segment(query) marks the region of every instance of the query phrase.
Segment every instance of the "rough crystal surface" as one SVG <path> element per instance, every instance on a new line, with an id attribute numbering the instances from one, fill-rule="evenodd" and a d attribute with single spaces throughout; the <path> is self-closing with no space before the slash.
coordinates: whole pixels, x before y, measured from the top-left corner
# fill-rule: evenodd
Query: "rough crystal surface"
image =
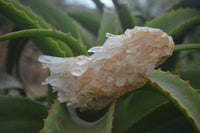
<path id="1" fill-rule="evenodd" d="M 49 77 L 45 80 L 44 84 L 52 84 L 54 91 L 58 91 L 58 100 L 61 102 L 67 102 L 67 104 L 75 108 L 79 108 L 83 110 L 90 109 L 100 109 L 106 106 L 113 100 L 117 98 L 125 93 L 141 87 L 146 83 L 148 79 L 151 75 L 155 67 L 159 65 L 167 59 L 173 53 L 174 43 L 171 37 L 164 32 L 159 29 L 150 28 L 146 27 L 136 27 L 133 29 L 129 29 L 125 31 L 125 34 L 119 35 L 113 35 L 107 34 L 108 38 L 102 46 L 90 48 L 89 52 L 94 52 L 94 54 L 88 57 L 82 55 L 77 57 L 65 58 L 53 57 L 44 55 L 40 56 L 38 60 L 43 63 L 45 68 L 49 68 L 51 73 Z"/>

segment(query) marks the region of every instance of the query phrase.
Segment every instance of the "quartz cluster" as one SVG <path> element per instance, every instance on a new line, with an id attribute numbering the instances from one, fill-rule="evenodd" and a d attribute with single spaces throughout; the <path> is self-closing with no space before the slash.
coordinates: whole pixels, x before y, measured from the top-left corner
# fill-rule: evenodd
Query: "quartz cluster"
<path id="1" fill-rule="evenodd" d="M 166 33 L 159 29 L 144 27 L 136 27 L 133 29 L 126 29 L 125 34 L 119 35 L 112 35 L 108 34 L 108 38 L 102 46 L 90 48 L 88 52 L 93 52 L 94 54 L 90 56 L 82 56 L 67 58 L 63 58 L 48 56 L 44 55 L 40 56 L 38 60 L 43 63 L 43 67 L 49 68 L 50 72 L 50 76 L 45 80 L 43 84 L 49 84 L 53 86 L 54 91 L 58 91 L 58 100 L 61 102 L 67 102 L 67 105 L 71 106 L 74 108 L 80 108 L 81 110 L 94 109 L 98 110 L 106 106 L 112 101 L 122 95 L 135 89 L 142 87 L 147 81 L 150 77 L 153 72 L 154 68 L 164 62 L 168 57 L 172 55 L 174 43 L 171 37 L 166 34 Z"/>

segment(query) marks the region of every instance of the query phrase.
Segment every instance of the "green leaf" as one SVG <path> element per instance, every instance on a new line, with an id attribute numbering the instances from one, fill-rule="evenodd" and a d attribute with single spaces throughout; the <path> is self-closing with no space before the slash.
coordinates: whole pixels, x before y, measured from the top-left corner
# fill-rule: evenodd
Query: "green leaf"
<path id="1" fill-rule="evenodd" d="M 45 124 L 44 129 L 40 132 L 45 133 L 111 133 L 112 123 L 113 112 L 114 106 L 114 102 L 103 117 L 98 120 L 94 122 L 87 122 L 79 118 L 76 113 L 72 108 L 67 108 L 65 104 L 62 104 L 56 101 L 52 108 L 52 110 L 50 110 L 48 118 L 45 120 Z"/>
<path id="2" fill-rule="evenodd" d="M 200 132 L 200 95 L 197 90 L 195 90 L 188 85 L 188 83 L 182 80 L 178 77 L 169 73 L 160 71 L 161 70 L 155 70 L 153 76 L 149 79 L 151 80 L 150 84 L 156 88 L 156 90 L 165 95 L 168 99 L 172 101 L 177 108 L 185 115 L 189 122 L 190 122 L 197 132 Z"/>
<path id="3" fill-rule="evenodd" d="M 192 31 L 193 29 L 199 25 L 200 21 L 200 13 L 199 11 L 199 15 L 190 19 L 187 21 L 186 21 L 178 26 L 178 27 L 175 28 L 168 34 L 173 37 L 174 41 L 177 43 L 181 43 L 183 40 L 186 34 L 187 36 L 188 32 Z"/>
<path id="4" fill-rule="evenodd" d="M 200 11 L 193 9 L 177 9 L 179 10 L 175 10 L 168 12 L 167 12 L 164 14 L 152 20 L 147 22 L 144 26 L 150 27 L 157 28 L 161 29 L 166 32 L 169 33 L 175 28 L 179 26 L 180 24 L 184 23 L 188 20 L 194 17 L 195 17 L 200 14 Z"/>
<path id="5" fill-rule="evenodd" d="M 99 1 L 101 0 L 92 0 L 96 5 L 100 12 L 101 13 L 103 13 L 104 4 L 101 2 Z"/>
<path id="6" fill-rule="evenodd" d="M 166 32 L 170 35 L 172 35 L 173 38 L 176 43 L 178 43 L 178 41 L 179 40 L 175 39 L 186 34 L 186 32 L 197 26 L 193 24 L 196 24 L 200 22 L 199 16 L 200 12 L 200 11 L 193 9 L 177 9 L 179 10 L 175 10 L 166 13 L 161 16 L 157 17 L 154 19 L 146 23 L 144 26 L 149 27 L 157 28 L 161 29 Z M 180 41 L 179 42 L 180 44 Z"/>
<path id="7" fill-rule="evenodd" d="M 104 8 L 104 12 L 102 18 L 100 27 L 99 31 L 98 38 L 97 42 L 99 46 L 102 45 L 103 45 L 103 44 L 107 38 L 106 37 L 106 33 L 117 34 L 119 34 L 119 24 L 117 15 L 114 9 L 112 9 Z"/>
<path id="8" fill-rule="evenodd" d="M 14 39 L 9 41 L 7 49 L 6 62 L 6 72 L 10 74 L 12 74 L 13 70 L 16 66 L 19 66 L 20 57 L 22 52 L 28 41 L 28 38 L 21 38 L 19 39 Z"/>
<path id="9" fill-rule="evenodd" d="M 48 23 L 54 27 L 58 30 L 59 30 L 66 33 L 70 33 L 74 38 L 79 39 L 80 39 L 82 45 L 88 45 L 84 43 L 88 41 L 83 40 L 86 39 L 81 33 L 80 29 L 77 26 L 73 19 L 70 18 L 67 14 L 57 7 L 52 4 L 46 0 L 18 0 L 22 3 L 27 6 L 28 6 L 36 13 L 41 17 Z M 62 46 L 62 43 L 61 44 Z"/>
<path id="10" fill-rule="evenodd" d="M 97 36 L 94 36 L 96 35 L 92 33 L 80 25 L 78 25 L 78 22 L 77 24 L 79 27 L 81 32 L 80 33 L 82 42 L 85 42 L 83 44 L 85 45 L 83 46 L 85 49 L 89 49 L 94 45 L 96 45 Z"/>
<path id="11" fill-rule="evenodd" d="M 43 120 L 47 115 L 47 108 L 44 106 L 29 99 L 21 97 L 9 96 L 4 96 L 0 95 L 0 108 L 1 106 L 0 113 L 0 132 L 3 133 L 36 133 L 42 128 L 43 124 Z"/>
<path id="12" fill-rule="evenodd" d="M 163 124 L 148 132 L 151 133 L 196 133 L 196 132 L 190 124 L 185 117 L 180 117 L 173 119 L 174 120 L 167 121 Z"/>
<path id="13" fill-rule="evenodd" d="M 118 14 L 121 24 L 121 25 L 123 29 L 124 32 L 126 29 L 132 29 L 135 25 L 136 27 L 136 23 L 134 19 L 134 16 L 132 16 L 130 11 L 127 6 L 128 5 L 122 4 L 121 4 L 117 1 L 119 0 L 112 0 L 114 4 Z"/>
<path id="14" fill-rule="evenodd" d="M 146 23 L 144 26 L 149 27 L 157 28 L 161 29 L 166 32 L 173 37 L 173 39 L 176 44 L 178 43 L 182 43 L 183 40 L 185 35 L 199 23 L 200 23 L 200 15 L 199 17 L 200 11 L 193 9 L 180 9 L 178 10 L 174 10 L 170 12 L 168 12 L 159 17 L 156 18 Z M 175 67 L 177 61 L 178 53 L 175 53 L 161 66 L 163 70 L 167 70 L 172 71 Z"/>
<path id="15" fill-rule="evenodd" d="M 199 83 L 200 75 L 200 69 L 193 69 L 191 70 L 190 70 L 179 72 L 180 76 L 183 80 L 189 80 L 192 87 L 196 89 L 200 89 L 200 81 Z"/>
<path id="16" fill-rule="evenodd" d="M 44 36 L 55 38 L 61 40 L 67 44 L 68 44 L 68 45 L 73 51 L 75 55 L 87 55 L 87 53 L 85 49 L 80 45 L 80 41 L 75 40 L 70 34 L 68 34 L 54 30 L 50 29 L 30 29 L 28 30 L 23 30 L 15 32 L 9 33 L 5 35 L 0 36 L 0 41 L 8 40 L 9 39 L 13 39 L 21 37 L 39 37 L 37 38 Z"/>
<path id="17" fill-rule="evenodd" d="M 139 133 L 154 132 L 154 130 L 162 127 L 167 125 L 166 123 L 175 121 L 176 119 L 180 118 L 184 118 L 180 112 L 169 102 L 167 102 L 158 106 L 153 110 L 152 110 L 130 128 L 124 132 L 129 133 L 134 132 Z M 186 120 L 188 119 L 180 119 L 183 121 L 178 121 L 176 124 L 176 125 L 171 125 L 172 132 L 174 132 L 179 133 L 177 132 L 184 133 L 188 133 L 188 130 L 185 129 L 189 129 L 190 132 L 194 130 L 190 123 Z M 164 129 L 159 132 L 164 132 L 168 129 Z M 183 124 L 185 125 L 181 127 L 177 125 L 180 125 Z M 176 129 L 176 131 L 172 130 L 175 129 Z"/>
<path id="18" fill-rule="evenodd" d="M 125 131 L 137 124 L 139 120 L 144 119 L 148 114 L 154 110 L 159 106 L 168 101 L 165 97 L 160 94 L 152 89 L 147 85 L 144 86 L 144 87 L 127 94 L 118 99 L 115 110 L 114 117 L 114 121 L 113 125 L 114 127 L 113 129 L 114 133 L 120 133 Z"/>
<path id="19" fill-rule="evenodd" d="M 191 40 L 191 42 L 200 43 L 200 37 L 199 39 L 200 33 L 200 25 L 196 26 L 198 27 L 195 27 L 194 31 L 192 31 L 191 35 L 192 33 L 192 37 L 190 38 Z"/>
<path id="20" fill-rule="evenodd" d="M 35 21 L 37 21 L 42 29 L 47 29 L 52 28 L 51 24 L 46 23 L 41 16 L 39 16 L 33 13 L 32 12 L 30 8 L 31 7 L 26 7 L 22 5 L 19 4 L 19 2 L 14 1 L 13 4 L 19 9 L 23 11 L 25 11 L 25 12 L 29 17 Z M 65 51 L 66 56 L 70 57 L 74 55 L 73 54 L 69 47 L 65 44 L 62 42 L 58 40 L 57 40 L 59 47 L 64 51 Z M 10 0 L 6 0 L 8 1 Z M 12 2 L 12 0 L 10 1 Z"/>
<path id="21" fill-rule="evenodd" d="M 74 38 L 75 37 L 77 40 L 79 37 L 79 32 L 76 25 L 75 24 L 71 18 L 65 13 L 60 9 L 56 7 L 46 0 L 19 0 L 21 3 L 25 5 L 30 7 L 33 11 L 43 18 L 46 22 L 50 24 L 58 30 L 60 30 L 66 33 L 70 32 Z"/>
<path id="22" fill-rule="evenodd" d="M 86 14 L 87 13 L 75 12 L 68 12 L 68 15 L 74 19 L 79 23 L 85 28 L 90 31 L 96 35 L 98 34 L 98 32 L 100 25 L 100 20 L 99 18 L 92 15 Z"/>
<path id="23" fill-rule="evenodd" d="M 27 28 L 41 28 L 37 21 L 32 20 L 26 13 L 24 13 L 26 12 L 16 8 L 12 2 L 6 2 L 2 0 L 0 2 L 0 12 L 1 12 L 10 19 L 14 22 L 15 22 L 16 26 L 22 29 Z M 57 43 L 53 40 L 50 38 L 34 38 L 34 42 L 41 51 L 45 54 L 51 55 L 54 56 L 59 56 L 64 57 L 65 55 L 65 53 L 59 48 Z M 30 13 L 32 11 L 28 10 L 26 10 Z M 32 14 L 34 14 L 33 11 Z M 19 2 L 18 4 L 20 4 Z"/>
<path id="24" fill-rule="evenodd" d="M 49 106 L 52 106 L 50 105 L 54 104 L 55 100 L 57 99 L 57 95 L 58 93 L 57 92 L 53 92 L 52 86 L 48 84 L 47 97 L 47 101 Z"/>
<path id="25" fill-rule="evenodd" d="M 10 42 L 6 45 L 8 45 L 7 49 L 6 60 L 5 62 L 6 66 L 6 72 L 9 74 L 14 75 L 13 70 L 16 70 L 16 75 L 18 79 L 21 83 L 23 86 L 23 88 L 21 85 L 21 89 L 22 88 L 26 91 L 26 87 L 27 88 L 25 83 L 22 77 L 21 72 L 20 65 L 20 61 L 21 55 L 24 49 L 24 48 L 28 42 L 29 40 L 29 38 L 20 38 L 18 39 L 13 39 L 8 41 Z M 13 31 L 19 30 L 14 24 L 13 29 Z M 24 95 L 26 95 L 24 91 L 23 90 Z"/>
<path id="26" fill-rule="evenodd" d="M 8 2 L 12 2 L 13 5 L 18 9 L 24 12 L 26 12 L 24 13 L 28 15 L 27 16 L 31 18 L 31 19 L 39 24 L 40 28 L 45 29 L 53 28 L 51 26 L 51 25 L 45 22 L 42 17 L 37 15 L 38 14 L 33 13 L 31 9 L 29 8 L 31 7 L 26 7 L 22 5 L 17 1 L 9 0 L 5 0 Z M 68 46 L 61 41 L 57 40 L 59 47 L 64 51 L 65 51 L 66 56 L 70 57 L 74 55 L 73 54 Z"/>
<path id="27" fill-rule="evenodd" d="M 193 8 L 200 9 L 200 1 L 198 0 L 182 0 L 176 4 L 172 6 L 170 10 L 174 9 L 185 8 Z"/>
<path id="28" fill-rule="evenodd" d="M 12 3 L 13 6 L 19 10 L 23 12 L 34 21 L 38 21 L 37 22 L 40 26 L 41 27 L 45 29 L 47 29 L 51 28 L 51 25 L 47 24 L 42 18 L 37 15 L 38 14 L 33 13 L 33 11 L 28 7 L 23 6 L 22 4 L 17 1 L 9 0 L 4 0 L 4 1 Z"/>

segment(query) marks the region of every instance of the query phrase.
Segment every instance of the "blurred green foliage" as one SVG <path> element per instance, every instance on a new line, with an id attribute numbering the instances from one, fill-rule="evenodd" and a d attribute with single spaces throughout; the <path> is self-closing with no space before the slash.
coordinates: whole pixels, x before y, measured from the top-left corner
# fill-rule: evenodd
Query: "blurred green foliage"
<path id="1" fill-rule="evenodd" d="M 15 77 L 14 69 L 17 73 L 16 79 L 23 85 L 19 87 L 4 87 L 0 86 L 0 132 L 8 133 L 19 132 L 34 133 L 40 131 L 42 133 L 76 133 L 80 132 L 103 133 L 142 133 L 146 132 L 155 133 L 161 132 L 190 133 L 200 132 L 200 96 L 199 92 L 200 86 L 200 51 L 198 50 L 200 41 L 200 4 L 199 0 L 165 0 L 161 1 L 155 0 L 112 0 L 114 7 L 109 8 L 99 0 L 91 0 L 97 8 L 89 8 L 83 7 L 76 3 L 73 5 L 67 4 L 63 1 L 52 1 L 60 7 L 56 6 L 46 0 L 0 0 L 0 27 L 7 24 L 9 18 L 13 26 L 10 34 L 0 36 L 0 41 L 9 40 L 7 49 L 6 62 L 6 68 L 7 76 L 1 76 L 0 84 L 9 83 L 4 81 L 11 79 L 6 77 Z M 87 51 L 90 47 L 102 45 L 106 41 L 105 33 L 120 34 L 129 28 L 133 28 L 137 25 L 158 28 L 168 33 L 174 40 L 176 44 L 173 56 L 160 66 L 161 70 L 156 70 L 145 86 L 122 96 L 107 107 L 102 110 L 98 111 L 91 110 L 83 112 L 77 112 L 69 107 L 56 101 L 56 93 L 52 92 L 51 85 L 49 87 L 47 95 L 43 97 L 33 99 L 25 98 L 30 90 L 24 81 L 20 73 L 21 68 L 20 63 L 21 55 L 28 41 L 31 39 L 41 52 L 53 56 L 68 57 L 82 55 L 88 55 Z M 183 45 L 190 46 L 193 44 L 193 50 L 183 49 L 177 53 L 176 46 L 182 47 Z M 13 90 L 19 92 L 19 96 L 9 96 Z M 190 80 L 191 86 L 186 82 L 180 79 L 180 77 L 185 80 Z M 175 76 L 170 73 L 179 74 L 181 76 Z M 44 124 L 41 119 L 45 119 Z M 167 69 L 169 72 L 162 71 Z"/>

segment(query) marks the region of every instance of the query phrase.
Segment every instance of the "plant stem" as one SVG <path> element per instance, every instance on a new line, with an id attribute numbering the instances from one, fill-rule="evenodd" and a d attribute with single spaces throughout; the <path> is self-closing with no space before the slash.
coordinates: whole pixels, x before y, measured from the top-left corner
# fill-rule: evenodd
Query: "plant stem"
<path id="1" fill-rule="evenodd" d="M 62 41 L 66 43 L 72 50 L 75 55 L 88 55 L 86 49 L 81 45 L 79 40 L 74 39 L 70 34 L 71 33 L 65 33 L 52 29 L 30 29 L 26 30 L 23 30 L 15 32 L 9 33 L 5 35 L 0 36 L 0 41 L 2 41 L 12 39 L 23 37 L 37 37 L 46 36 L 54 38 Z"/>
<path id="2" fill-rule="evenodd" d="M 184 50 L 198 49 L 200 49 L 200 44 L 182 44 L 180 45 L 175 45 L 173 53 L 174 52 L 176 52 Z"/>
<path id="3" fill-rule="evenodd" d="M 131 13 L 126 4 L 120 4 L 119 0 L 112 0 L 113 3 L 115 7 L 119 17 L 123 31 L 127 30 L 125 29 L 130 29 L 134 27 L 135 25 L 136 27 L 136 23 L 134 17 Z"/>
<path id="4" fill-rule="evenodd" d="M 50 29 L 29 29 L 27 30 L 23 30 L 15 32 L 9 33 L 5 35 L 0 36 L 0 42 L 3 41 L 7 40 L 12 39 L 23 37 L 35 37 L 46 36 L 61 40 L 62 41 L 66 43 L 72 50 L 76 55 L 88 55 L 85 49 L 81 46 L 80 41 L 75 39 L 69 34 L 61 32 L 56 30 Z M 196 49 L 200 49 L 200 44 L 183 44 L 181 45 L 175 45 L 174 50 L 174 52 L 176 52 L 184 50 Z"/>

